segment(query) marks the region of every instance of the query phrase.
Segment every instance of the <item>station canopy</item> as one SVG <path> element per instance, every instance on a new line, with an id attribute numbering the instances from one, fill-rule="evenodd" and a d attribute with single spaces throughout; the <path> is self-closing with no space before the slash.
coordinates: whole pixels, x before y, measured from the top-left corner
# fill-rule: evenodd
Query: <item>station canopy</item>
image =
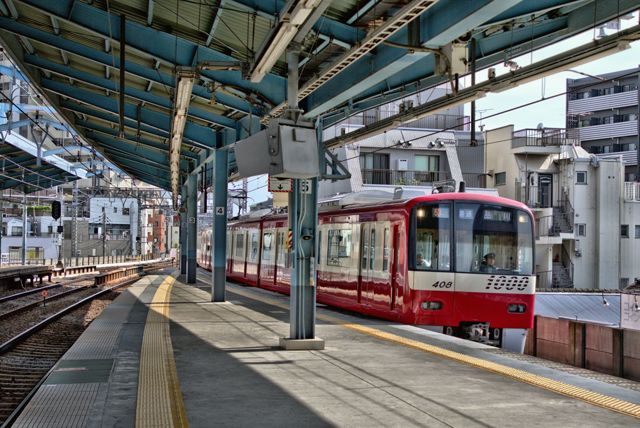
<path id="1" fill-rule="evenodd" d="M 327 126 L 356 113 L 378 106 L 469 73 L 470 47 L 473 41 L 477 70 L 490 67 L 622 17 L 640 7 L 640 0 L 595 1 L 591 0 L 482 0 L 470 1 L 448 0 L 123 0 L 0 0 L 0 41 L 11 58 L 80 136 L 132 177 L 171 191 L 172 172 L 178 174 L 180 183 L 215 149 L 244 137 L 284 111 L 287 94 L 286 47 L 299 44 L 299 102 L 305 116 Z M 120 80 L 121 70 L 124 74 L 123 89 Z M 177 126 L 181 115 L 186 119 Z"/>

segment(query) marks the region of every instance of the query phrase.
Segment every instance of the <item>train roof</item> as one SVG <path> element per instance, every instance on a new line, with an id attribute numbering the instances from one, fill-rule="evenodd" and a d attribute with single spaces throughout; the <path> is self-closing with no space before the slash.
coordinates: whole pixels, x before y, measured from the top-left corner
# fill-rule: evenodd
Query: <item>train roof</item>
<path id="1" fill-rule="evenodd" d="M 342 195 L 325 200 L 319 202 L 319 213 L 333 212 L 337 213 L 358 210 L 368 211 L 410 207 L 421 202 L 448 201 L 471 201 L 504 205 L 530 212 L 529 208 L 523 203 L 503 197 L 469 192 L 450 192 L 435 194 L 403 197 L 396 192 L 394 194 L 382 191 L 366 191 Z M 268 218 L 286 217 L 286 209 L 280 212 L 267 209 L 261 209 L 233 221 L 234 222 L 256 222 Z"/>

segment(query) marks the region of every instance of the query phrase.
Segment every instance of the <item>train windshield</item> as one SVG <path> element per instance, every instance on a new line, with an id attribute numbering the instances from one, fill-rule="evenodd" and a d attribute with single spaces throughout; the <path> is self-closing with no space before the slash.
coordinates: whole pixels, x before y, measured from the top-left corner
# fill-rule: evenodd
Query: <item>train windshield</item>
<path id="1" fill-rule="evenodd" d="M 528 213 L 514 208 L 470 203 L 456 203 L 455 231 L 456 249 L 456 271 L 461 272 L 472 272 L 531 275 L 533 271 L 533 242 L 532 223 Z"/>
<path id="2" fill-rule="evenodd" d="M 416 207 L 415 216 L 415 232 L 414 265 L 417 270 L 455 271 L 460 272 L 494 273 L 513 275 L 531 275 L 533 271 L 533 233 L 530 215 L 524 211 L 509 207 L 469 202 L 427 204 Z M 455 260 L 455 266 L 451 266 L 451 259 Z"/>

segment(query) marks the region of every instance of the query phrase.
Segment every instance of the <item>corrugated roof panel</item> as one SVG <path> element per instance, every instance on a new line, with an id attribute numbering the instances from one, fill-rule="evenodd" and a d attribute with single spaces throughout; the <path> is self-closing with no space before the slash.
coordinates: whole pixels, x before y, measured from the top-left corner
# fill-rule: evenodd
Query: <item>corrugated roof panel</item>
<path id="1" fill-rule="evenodd" d="M 615 326 L 619 326 L 620 322 L 620 294 L 578 293 L 560 293 L 546 292 L 536 294 L 535 307 L 535 314 L 552 318 L 557 318 L 572 319 L 578 321 L 600 323 Z M 606 301 L 608 305 L 603 304 Z"/>

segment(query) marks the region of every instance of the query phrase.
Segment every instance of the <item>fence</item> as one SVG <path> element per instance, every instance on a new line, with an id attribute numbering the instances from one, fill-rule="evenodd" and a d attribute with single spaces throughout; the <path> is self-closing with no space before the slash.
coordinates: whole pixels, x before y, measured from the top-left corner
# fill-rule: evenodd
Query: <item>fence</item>
<path id="1" fill-rule="evenodd" d="M 624 199 L 628 201 L 640 201 L 640 182 L 624 182 Z"/>
<path id="2" fill-rule="evenodd" d="M 63 263 L 65 267 L 94 265 L 103 264 L 113 264 L 130 262 L 145 261 L 155 259 L 161 256 L 158 254 L 147 254 L 138 256 L 125 255 L 88 256 L 69 258 L 63 258 Z M 43 258 L 32 258 L 26 260 L 26 265 L 47 265 L 54 266 L 58 264 L 58 259 L 54 258 L 47 259 Z M 3 261 L 2 265 L 21 265 L 21 257 L 9 257 L 8 264 Z"/>
<path id="3" fill-rule="evenodd" d="M 574 144 L 579 145 L 580 142 L 577 130 L 573 129 L 555 128 L 545 128 L 543 129 L 523 129 L 514 132 L 512 138 L 512 148 L 528 146 L 536 146 L 540 147 L 568 145 Z"/>
<path id="4" fill-rule="evenodd" d="M 405 171 L 385 169 L 361 169 L 363 184 L 398 185 L 430 185 L 435 182 L 439 182 L 452 179 L 450 171 L 427 171 L 405 170 Z M 467 187 L 485 187 L 485 180 L 483 174 L 475 173 L 463 173 L 463 179 Z"/>

